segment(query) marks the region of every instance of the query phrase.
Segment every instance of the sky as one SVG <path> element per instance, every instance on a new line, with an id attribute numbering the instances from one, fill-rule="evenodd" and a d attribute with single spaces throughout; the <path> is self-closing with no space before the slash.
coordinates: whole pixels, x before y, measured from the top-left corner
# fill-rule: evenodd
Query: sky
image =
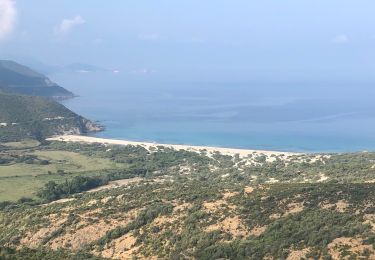
<path id="1" fill-rule="evenodd" d="M 250 80 L 279 81 L 328 80 L 337 81 L 370 82 L 375 81 L 375 0 L 309 0 L 229 0 L 191 0 L 187 1 L 165 0 L 152 1 L 148 0 L 129 1 L 125 0 L 0 0 L 0 58 L 34 59 L 47 64 L 58 65 L 81 62 L 150 78 L 184 80 Z"/>

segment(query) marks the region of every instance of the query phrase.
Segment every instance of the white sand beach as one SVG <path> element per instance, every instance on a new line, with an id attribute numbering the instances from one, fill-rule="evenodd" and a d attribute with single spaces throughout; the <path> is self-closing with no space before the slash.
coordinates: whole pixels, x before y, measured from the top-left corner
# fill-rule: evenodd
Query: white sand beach
<path id="1" fill-rule="evenodd" d="M 156 143 L 144 142 L 121 140 L 100 138 L 94 137 L 85 136 L 77 135 L 60 135 L 62 136 L 51 137 L 46 140 L 53 141 L 74 142 L 93 143 L 97 143 L 111 145 L 128 145 L 141 146 L 149 150 L 152 148 L 157 148 L 158 146 L 162 146 L 179 150 L 183 150 L 195 152 L 201 152 L 202 150 L 206 150 L 208 154 L 218 152 L 224 155 L 229 155 L 233 156 L 237 154 L 242 158 L 247 157 L 251 155 L 265 155 L 268 159 L 272 156 L 284 157 L 288 157 L 302 155 L 304 153 L 284 152 L 277 151 L 255 150 L 244 149 L 230 148 L 218 147 L 202 146 L 186 145 L 168 144 Z"/>

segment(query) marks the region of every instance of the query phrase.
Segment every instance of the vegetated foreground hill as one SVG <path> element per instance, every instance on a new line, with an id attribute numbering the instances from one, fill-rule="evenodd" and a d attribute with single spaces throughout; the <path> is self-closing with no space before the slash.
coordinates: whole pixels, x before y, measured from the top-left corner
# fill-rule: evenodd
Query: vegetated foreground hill
<path id="1" fill-rule="evenodd" d="M 116 168 L 89 172 L 71 176 L 68 171 L 61 175 L 54 173 L 56 182 L 50 182 L 37 193 L 41 201 L 23 198 L 18 202 L 4 202 L 0 204 L 0 252 L 6 257 L 35 255 L 44 252 L 59 259 L 58 254 L 81 260 L 84 253 L 87 260 L 94 257 L 116 259 L 375 259 L 375 214 L 374 153 L 279 156 L 256 154 L 245 157 L 221 155 L 217 153 L 178 151 L 160 146 L 152 150 L 137 146 L 117 146 L 74 144 L 57 142 L 24 151 L 28 153 L 34 151 L 35 161 L 41 160 L 38 155 L 54 151 L 67 152 L 114 161 Z M 3 154 L 14 155 L 12 149 L 4 147 Z M 17 166 L 17 158 L 7 163 Z M 100 186 L 92 192 L 80 192 Z"/>
<path id="2" fill-rule="evenodd" d="M 56 99 L 63 99 L 70 98 L 74 96 L 74 94 L 53 82 L 45 76 L 27 67 L 17 63 L 13 61 L 5 60 L 0 60 L 0 91 L 8 93 L 21 94 L 25 95 L 38 96 L 50 97 Z"/>
<path id="3" fill-rule="evenodd" d="M 0 92 L 0 141 L 20 140 L 28 137 L 40 139 L 50 135 L 68 133 L 80 134 L 83 133 L 100 130 L 100 128 L 90 121 L 76 114 L 57 102 L 41 97 L 15 95 L 11 94 L 4 94 Z"/>

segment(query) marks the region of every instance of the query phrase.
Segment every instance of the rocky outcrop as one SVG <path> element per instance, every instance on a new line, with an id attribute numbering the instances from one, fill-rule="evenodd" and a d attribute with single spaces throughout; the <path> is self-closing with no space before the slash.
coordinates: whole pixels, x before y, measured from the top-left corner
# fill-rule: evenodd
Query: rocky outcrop
<path id="1" fill-rule="evenodd" d="M 83 133 L 95 132 L 99 132 L 104 130 L 104 126 L 100 125 L 98 122 L 94 122 L 90 120 L 84 119 L 83 117 L 82 122 Z"/>
<path id="2" fill-rule="evenodd" d="M 65 124 L 60 124 L 56 129 L 55 133 L 52 134 L 57 135 L 78 135 L 91 133 L 95 132 L 99 132 L 104 130 L 104 127 L 98 123 L 87 119 L 80 116 L 77 116 L 73 121 Z"/>

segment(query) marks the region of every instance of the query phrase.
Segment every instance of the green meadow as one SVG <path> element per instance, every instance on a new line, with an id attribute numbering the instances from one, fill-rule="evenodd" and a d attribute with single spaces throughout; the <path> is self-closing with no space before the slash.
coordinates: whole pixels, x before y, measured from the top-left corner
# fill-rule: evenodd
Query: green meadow
<path id="1" fill-rule="evenodd" d="M 38 143 L 26 141 L 2 144 L 8 154 L 12 154 L 15 159 L 7 163 L 0 164 L 0 201 L 15 201 L 24 197 L 35 198 L 35 192 L 45 185 L 49 181 L 60 182 L 80 175 L 85 176 L 98 175 L 103 170 L 124 168 L 125 164 L 116 163 L 107 158 L 100 158 L 96 156 L 86 155 L 77 152 L 56 150 L 43 150 L 38 148 Z M 32 157 L 32 161 L 28 160 L 22 161 L 19 158 Z"/>

